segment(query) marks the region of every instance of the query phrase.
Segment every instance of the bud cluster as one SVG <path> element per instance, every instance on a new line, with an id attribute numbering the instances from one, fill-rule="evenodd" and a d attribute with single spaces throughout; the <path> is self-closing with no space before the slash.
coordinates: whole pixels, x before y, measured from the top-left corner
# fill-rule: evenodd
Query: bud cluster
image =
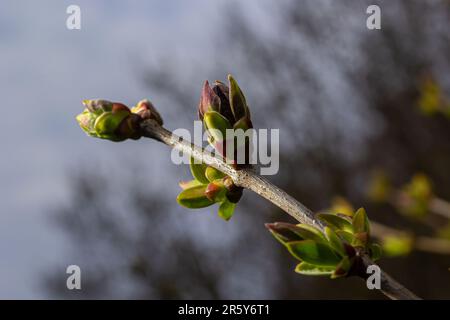
<path id="1" fill-rule="evenodd" d="M 368 218 L 364 209 L 362 207 L 350 216 L 341 214 L 318 214 L 317 218 L 323 222 L 326 226 L 323 232 L 316 228 L 306 224 L 272 223 L 266 224 L 266 226 L 275 238 L 282 243 L 295 258 L 301 261 L 295 269 L 297 273 L 308 275 L 327 275 L 333 278 L 355 275 L 365 275 L 365 270 L 360 269 L 362 265 L 361 256 L 365 254 L 369 255 L 374 261 L 381 257 L 381 248 L 370 241 L 370 227 Z"/>
<path id="2" fill-rule="evenodd" d="M 245 152 L 247 161 L 251 141 L 243 139 L 238 139 L 234 135 L 232 140 L 227 140 L 227 130 L 239 130 L 243 133 L 253 127 L 251 122 L 249 109 L 245 98 L 235 79 L 230 74 L 228 78 L 229 86 L 219 81 L 215 81 L 212 88 L 206 80 L 202 89 L 198 112 L 199 117 L 208 133 L 208 140 L 215 150 L 237 169 L 245 166 L 247 162 L 241 164 L 236 161 L 238 152 Z M 235 206 L 242 196 L 243 189 L 235 185 L 232 179 L 214 168 L 201 163 L 197 164 L 191 158 L 190 166 L 194 180 L 180 184 L 183 190 L 178 196 L 177 200 L 180 205 L 189 208 L 201 208 L 209 206 L 215 203 L 219 203 L 218 215 L 228 221 L 233 214 Z M 234 143 L 234 155 L 227 155 L 227 144 Z"/>
<path id="3" fill-rule="evenodd" d="M 242 196 L 243 189 L 235 185 L 230 177 L 224 174 L 215 168 L 207 166 L 204 164 L 196 164 L 191 158 L 191 172 L 194 178 L 193 180 L 186 182 L 181 182 L 180 187 L 184 190 L 178 195 L 177 200 L 180 205 L 192 209 L 202 208 L 210 206 L 216 203 L 219 203 L 218 215 L 225 220 L 229 220 L 233 215 L 235 206 Z"/>
<path id="4" fill-rule="evenodd" d="M 152 119 L 162 125 L 163 121 L 159 114 L 149 100 L 145 99 L 138 102 L 136 106 L 130 109 L 122 103 L 106 101 L 107 100 L 84 100 L 83 103 L 85 107 L 84 111 L 76 117 L 80 126 L 88 135 L 99 138 L 106 139 L 113 141 L 122 141 L 128 139 L 138 140 L 142 135 L 140 129 L 140 124 L 143 120 Z"/>

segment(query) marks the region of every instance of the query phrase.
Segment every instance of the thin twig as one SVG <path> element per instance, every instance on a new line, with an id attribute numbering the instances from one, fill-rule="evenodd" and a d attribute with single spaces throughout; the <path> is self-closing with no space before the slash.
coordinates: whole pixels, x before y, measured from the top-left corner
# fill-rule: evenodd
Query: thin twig
<path id="1" fill-rule="evenodd" d="M 313 212 L 307 208 L 294 198 L 281 189 L 277 187 L 264 178 L 258 175 L 250 169 L 236 170 L 221 158 L 213 155 L 202 148 L 175 135 L 171 132 L 161 126 L 155 120 L 147 120 L 142 122 L 141 127 L 143 136 L 158 140 L 169 146 L 178 150 L 191 157 L 219 170 L 232 178 L 235 184 L 253 191 L 271 202 L 286 212 L 299 222 L 316 226 L 323 231 L 323 226 L 315 217 Z M 418 297 L 383 271 L 381 271 L 381 291 L 389 298 L 395 300 L 399 299 L 403 300 L 407 299 L 412 300 L 420 299 Z M 363 256 L 363 261 L 366 267 L 374 264 L 368 256 Z"/>

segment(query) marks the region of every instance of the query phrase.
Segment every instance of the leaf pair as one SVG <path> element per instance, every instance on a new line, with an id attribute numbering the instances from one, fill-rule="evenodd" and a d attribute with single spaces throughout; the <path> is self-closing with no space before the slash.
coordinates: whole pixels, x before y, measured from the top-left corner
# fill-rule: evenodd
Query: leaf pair
<path id="1" fill-rule="evenodd" d="M 328 275 L 332 278 L 345 276 L 351 268 L 351 264 L 347 256 L 344 245 L 331 228 L 325 228 L 325 234 L 316 228 L 308 225 L 302 224 L 296 225 L 285 223 L 266 224 L 266 226 L 271 232 L 288 250 L 295 258 L 302 262 L 296 266 L 296 272 L 307 275 Z"/>
<path id="2" fill-rule="evenodd" d="M 214 168 L 202 163 L 198 164 L 191 158 L 190 165 L 191 172 L 194 180 L 180 183 L 180 187 L 184 190 L 177 196 L 177 202 L 181 205 L 187 208 L 194 209 L 202 208 L 210 206 L 216 203 L 219 203 L 218 215 L 225 220 L 229 220 L 233 215 L 236 204 L 239 200 L 242 194 L 242 188 L 239 188 L 234 185 L 231 178 Z"/>

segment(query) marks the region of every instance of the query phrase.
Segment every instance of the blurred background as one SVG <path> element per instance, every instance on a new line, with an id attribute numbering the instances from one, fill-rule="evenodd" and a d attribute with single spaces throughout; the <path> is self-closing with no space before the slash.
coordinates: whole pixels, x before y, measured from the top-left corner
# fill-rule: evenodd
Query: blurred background
<path id="1" fill-rule="evenodd" d="M 0 241 L 0 298 L 76 298 L 309 299 L 385 299 L 381 293 L 367 290 L 363 282 L 355 278 L 334 280 L 296 275 L 294 259 L 265 231 L 264 222 L 293 220 L 261 197 L 245 192 L 232 219 L 227 223 L 217 216 L 214 209 L 188 210 L 177 206 L 178 181 L 189 179 L 189 167 L 171 164 L 169 147 L 148 139 L 115 143 L 86 137 L 73 118 L 82 110 L 82 99 L 101 98 L 133 105 L 142 98 L 150 98 L 163 116 L 167 129 L 192 128 L 203 80 L 224 80 L 229 72 L 237 78 L 249 101 L 255 128 L 280 128 L 280 172 L 269 179 L 315 211 L 341 211 L 364 206 L 375 223 L 374 232 L 387 255 L 378 264 L 422 298 L 450 299 L 450 113 L 450 2 L 445 0 L 353 1 L 348 0 L 262 1 L 16 1 L 8 0 L 0 2 L 0 91 L 5 113 L 2 125 Z M 82 269 L 82 291 L 66 289 L 66 267 L 75 264 Z M 66 29 L 67 7 L 73 3 L 81 7 L 81 30 Z M 372 3 L 381 7 L 381 30 L 366 29 L 367 8 Z"/>

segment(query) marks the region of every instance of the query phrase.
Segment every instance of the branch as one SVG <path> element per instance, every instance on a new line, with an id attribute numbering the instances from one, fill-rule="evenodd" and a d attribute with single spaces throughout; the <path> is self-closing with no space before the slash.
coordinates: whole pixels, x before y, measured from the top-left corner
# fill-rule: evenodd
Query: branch
<path id="1" fill-rule="evenodd" d="M 235 184 L 253 191 L 271 202 L 301 223 L 312 225 L 323 231 L 323 225 L 314 217 L 314 213 L 284 191 L 249 169 L 236 170 L 221 159 L 204 150 L 204 149 L 189 142 L 173 134 L 152 119 L 141 122 L 141 132 L 143 136 L 157 140 L 188 155 L 193 158 L 202 162 L 219 170 L 232 178 Z M 383 271 L 381 271 L 381 290 L 388 298 L 396 300 L 414 300 L 419 299 L 418 297 Z M 375 264 L 366 256 L 362 256 L 365 268 L 370 265 Z"/>

